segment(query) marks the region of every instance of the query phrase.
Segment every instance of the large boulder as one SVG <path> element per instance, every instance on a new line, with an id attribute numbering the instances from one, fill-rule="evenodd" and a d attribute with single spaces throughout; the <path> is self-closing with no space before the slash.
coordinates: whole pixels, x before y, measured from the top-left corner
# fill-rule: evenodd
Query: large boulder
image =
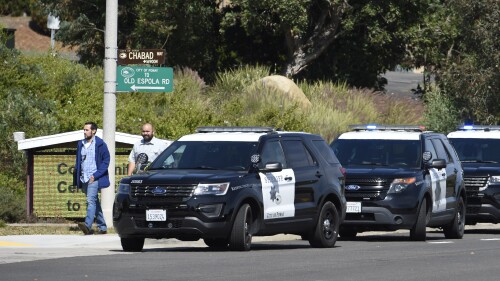
<path id="1" fill-rule="evenodd" d="M 290 79 L 284 76 L 278 75 L 272 75 L 263 78 L 257 81 L 256 86 L 261 87 L 267 88 L 285 96 L 289 99 L 296 102 L 303 108 L 309 108 L 311 105 L 311 103 L 305 95 L 303 91 Z"/>

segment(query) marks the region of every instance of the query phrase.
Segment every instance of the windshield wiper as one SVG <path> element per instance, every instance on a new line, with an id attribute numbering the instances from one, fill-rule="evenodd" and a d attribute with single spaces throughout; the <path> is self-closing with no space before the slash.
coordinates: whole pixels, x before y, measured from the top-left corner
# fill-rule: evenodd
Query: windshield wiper
<path id="1" fill-rule="evenodd" d="M 207 166 L 202 165 L 197 167 L 191 168 L 188 169 L 199 169 L 214 170 L 218 170 L 219 168 L 208 166 Z"/>
<path id="2" fill-rule="evenodd" d="M 372 162 L 364 161 L 358 164 L 363 165 L 369 165 L 382 166 L 386 166 L 388 165 L 380 162 Z"/>
<path id="3" fill-rule="evenodd" d="M 461 160 L 462 163 L 499 163 L 496 161 L 486 160 L 482 160 L 476 159 L 474 160 Z"/>

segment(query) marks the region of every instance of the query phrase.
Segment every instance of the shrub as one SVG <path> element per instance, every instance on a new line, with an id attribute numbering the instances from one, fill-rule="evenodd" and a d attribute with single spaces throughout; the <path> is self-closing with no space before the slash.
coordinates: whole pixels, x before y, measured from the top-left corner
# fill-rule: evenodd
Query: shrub
<path id="1" fill-rule="evenodd" d="M 9 0 L 0 0 L 0 14 L 2 15 L 21 16 L 24 14 L 29 14 L 29 12 L 30 0 L 15 0 L 17 1 Z"/>
<path id="2" fill-rule="evenodd" d="M 0 220 L 7 222 L 17 222 L 23 219 L 26 215 L 26 207 L 25 200 L 24 183 L 4 174 L 0 174 L 0 194 L 3 196 L 0 196 Z"/>
<path id="3" fill-rule="evenodd" d="M 435 131 L 444 133 L 448 133 L 455 130 L 455 129 L 458 124 L 459 117 L 459 113 L 452 101 L 450 97 L 438 89 L 434 89 L 425 93 L 425 99 L 426 107 L 424 117 L 425 115 L 425 124 L 428 129 Z"/>

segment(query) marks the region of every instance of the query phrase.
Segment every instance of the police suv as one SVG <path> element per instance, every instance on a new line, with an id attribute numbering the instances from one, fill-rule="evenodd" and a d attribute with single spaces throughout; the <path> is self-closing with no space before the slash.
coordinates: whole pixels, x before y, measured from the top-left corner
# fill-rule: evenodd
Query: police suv
<path id="1" fill-rule="evenodd" d="M 347 212 L 345 220 L 339 231 L 340 237 L 351 238 L 363 231 L 409 229 L 411 240 L 421 241 L 426 239 L 426 226 L 443 228 L 445 237 L 450 238 L 462 238 L 464 232 L 466 192 L 464 187 L 462 167 L 456 153 L 445 135 L 431 132 L 425 132 L 423 127 L 415 126 L 353 125 L 350 132 L 343 133 L 330 145 L 346 171 L 346 188 Z"/>
<path id="2" fill-rule="evenodd" d="M 207 246 L 245 251 L 250 250 L 252 236 L 271 235 L 282 233 L 301 235 L 314 247 L 333 247 L 338 237 L 338 229 L 345 216 L 344 170 L 329 146 L 320 136 L 306 133 L 277 131 L 268 127 L 200 127 L 196 133 L 184 136 L 173 143 L 142 173 L 121 180 L 114 205 L 113 215 L 114 225 L 121 239 L 123 251 L 142 251 L 145 238 L 174 238 L 186 241 L 203 239 Z"/>
<path id="3" fill-rule="evenodd" d="M 463 125 L 459 127 L 457 131 L 449 133 L 448 137 L 450 141 L 455 148 L 462 163 L 465 175 L 464 179 L 467 190 L 467 224 L 474 224 L 478 222 L 485 222 L 500 223 L 500 126 Z"/>

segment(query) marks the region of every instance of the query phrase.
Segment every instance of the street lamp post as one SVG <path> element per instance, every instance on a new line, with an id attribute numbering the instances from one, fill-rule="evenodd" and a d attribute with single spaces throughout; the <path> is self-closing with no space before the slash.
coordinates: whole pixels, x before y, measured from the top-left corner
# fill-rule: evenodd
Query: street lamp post
<path id="1" fill-rule="evenodd" d="M 51 48 L 52 52 L 54 50 L 55 42 L 55 31 L 59 29 L 60 27 L 60 21 L 58 17 L 54 16 L 51 14 L 49 14 L 47 20 L 47 28 L 51 30 Z"/>

